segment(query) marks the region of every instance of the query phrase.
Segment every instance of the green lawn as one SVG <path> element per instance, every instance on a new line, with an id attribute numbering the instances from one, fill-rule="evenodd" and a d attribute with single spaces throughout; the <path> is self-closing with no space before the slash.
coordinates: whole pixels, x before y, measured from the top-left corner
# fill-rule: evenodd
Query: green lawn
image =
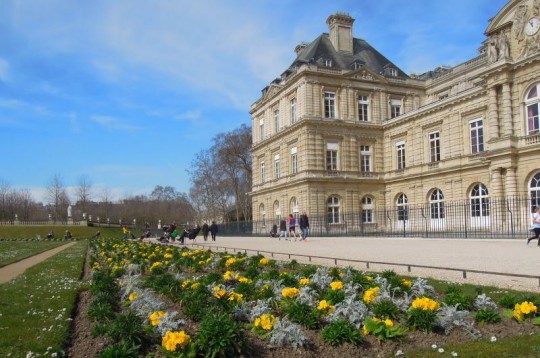
<path id="1" fill-rule="evenodd" d="M 20 240 L 16 241 L 0 241 L 0 267 L 2 267 L 18 261 L 65 244 L 63 241 L 23 241 Z"/>

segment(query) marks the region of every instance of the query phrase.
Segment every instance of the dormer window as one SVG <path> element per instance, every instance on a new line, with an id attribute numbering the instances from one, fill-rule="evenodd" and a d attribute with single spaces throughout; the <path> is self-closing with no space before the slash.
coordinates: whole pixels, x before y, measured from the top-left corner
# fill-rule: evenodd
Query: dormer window
<path id="1" fill-rule="evenodd" d="M 398 74 L 398 72 L 396 68 L 388 67 L 386 69 L 385 67 L 384 74 L 386 75 L 396 77 Z"/>
<path id="2" fill-rule="evenodd" d="M 352 68 L 355 70 L 361 69 L 362 68 L 362 64 L 359 62 L 355 62 L 352 64 Z"/>
<path id="3" fill-rule="evenodd" d="M 332 67 L 332 60 L 330 59 L 324 59 L 324 63 L 325 67 Z"/>

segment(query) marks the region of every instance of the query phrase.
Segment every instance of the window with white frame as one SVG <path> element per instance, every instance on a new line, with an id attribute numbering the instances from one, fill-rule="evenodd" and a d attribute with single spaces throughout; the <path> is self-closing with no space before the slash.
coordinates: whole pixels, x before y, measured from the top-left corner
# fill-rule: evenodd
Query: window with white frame
<path id="1" fill-rule="evenodd" d="M 292 174 L 296 174 L 298 171 L 298 162 L 297 147 L 293 147 L 292 149 L 291 147 L 291 172 Z"/>
<path id="2" fill-rule="evenodd" d="M 262 117 L 259 122 L 259 138 L 261 141 L 264 140 L 264 120 Z"/>
<path id="3" fill-rule="evenodd" d="M 331 196 L 327 201 L 327 223 L 330 224 L 339 224 L 340 222 L 340 202 L 339 198 L 335 196 Z"/>
<path id="4" fill-rule="evenodd" d="M 397 99 L 391 99 L 390 104 L 390 110 L 391 118 L 394 118 L 400 115 L 401 113 L 401 100 Z"/>
<path id="5" fill-rule="evenodd" d="M 281 215 L 280 204 L 278 200 L 274 201 L 274 217 L 275 217 L 274 222 L 276 225 L 277 223 L 278 227 L 281 219 Z"/>
<path id="6" fill-rule="evenodd" d="M 328 67 L 332 67 L 332 60 L 330 59 L 325 59 L 324 62 L 325 66 Z"/>
<path id="7" fill-rule="evenodd" d="M 290 201 L 290 211 L 295 219 L 295 223 L 299 224 L 299 205 L 298 201 L 296 197 L 292 197 Z"/>
<path id="8" fill-rule="evenodd" d="M 374 208 L 373 199 L 369 196 L 364 196 L 361 201 L 362 207 L 362 223 L 372 223 L 374 222 L 373 217 L 373 212 Z"/>
<path id="9" fill-rule="evenodd" d="M 261 183 L 264 183 L 265 181 L 265 162 L 263 161 L 261 161 L 260 164 Z"/>
<path id="10" fill-rule="evenodd" d="M 372 156 L 371 147 L 368 145 L 361 145 L 360 148 L 360 171 L 365 173 L 373 171 L 372 170 Z"/>
<path id="11" fill-rule="evenodd" d="M 438 132 L 432 132 L 434 133 L 429 133 L 429 138 L 430 158 L 430 162 L 439 162 L 441 158 L 440 153 L 440 133 Z"/>
<path id="12" fill-rule="evenodd" d="M 433 219 L 441 219 L 445 218 L 444 199 L 443 193 L 440 189 L 437 189 L 433 190 L 430 196 L 430 218 Z"/>
<path id="13" fill-rule="evenodd" d="M 338 143 L 327 143 L 326 154 L 326 167 L 328 171 L 337 171 L 338 169 L 338 153 L 339 147 Z"/>
<path id="14" fill-rule="evenodd" d="M 291 124 L 292 124 L 296 123 L 297 119 L 297 111 L 296 98 L 292 98 L 290 102 L 290 106 Z"/>
<path id="15" fill-rule="evenodd" d="M 361 121 L 365 122 L 369 121 L 369 104 L 368 97 L 366 96 L 358 96 L 358 115 L 359 121 Z"/>
<path id="16" fill-rule="evenodd" d="M 472 217 L 489 217 L 489 199 L 487 187 L 481 183 L 477 183 L 472 189 L 470 194 L 471 214 Z"/>
<path id="17" fill-rule="evenodd" d="M 336 118 L 335 105 L 335 93 L 333 92 L 325 92 L 324 95 L 324 114 L 325 118 Z"/>
<path id="18" fill-rule="evenodd" d="M 280 121 L 279 110 L 275 109 L 277 110 L 274 110 L 274 128 L 276 133 L 279 132 L 280 128 Z"/>
<path id="19" fill-rule="evenodd" d="M 397 219 L 400 221 L 407 221 L 408 219 L 408 199 L 406 195 L 402 193 L 400 194 L 399 194 L 396 201 L 397 213 Z"/>
<path id="20" fill-rule="evenodd" d="M 530 204 L 531 206 L 530 211 L 531 209 L 531 213 L 535 212 L 537 207 L 540 207 L 540 172 L 539 172 L 535 174 L 531 180 L 529 187 Z"/>
<path id="21" fill-rule="evenodd" d="M 527 121 L 527 135 L 534 135 L 540 133 L 539 109 L 540 103 L 540 84 L 535 84 L 528 92 L 526 97 L 525 102 Z"/>
<path id="22" fill-rule="evenodd" d="M 405 142 L 399 142 L 397 143 L 396 144 L 396 155 L 397 163 L 396 161 L 397 166 L 397 170 L 402 170 L 406 167 L 405 150 Z"/>
<path id="23" fill-rule="evenodd" d="M 470 131 L 471 151 L 472 154 L 479 153 L 484 151 L 484 145 L 483 124 L 483 120 L 481 117 L 480 119 L 476 119 L 469 122 Z"/>
<path id="24" fill-rule="evenodd" d="M 275 179 L 279 179 L 280 177 L 280 155 L 278 154 L 276 154 L 274 158 L 274 169 Z"/>

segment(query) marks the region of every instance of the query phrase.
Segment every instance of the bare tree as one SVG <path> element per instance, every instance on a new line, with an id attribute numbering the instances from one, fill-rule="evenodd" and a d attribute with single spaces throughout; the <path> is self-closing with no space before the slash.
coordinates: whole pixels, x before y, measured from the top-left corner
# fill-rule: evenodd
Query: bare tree
<path id="1" fill-rule="evenodd" d="M 100 197 L 101 201 L 100 206 L 100 212 L 102 216 L 104 219 L 109 218 L 109 214 L 112 203 L 110 202 L 111 200 L 111 193 L 109 189 L 108 188 L 104 188 L 101 192 Z"/>
<path id="2" fill-rule="evenodd" d="M 86 213 L 88 204 L 91 199 L 91 194 L 92 184 L 90 180 L 87 175 L 81 175 L 78 179 L 77 185 L 75 188 L 75 195 L 77 203 L 82 211 L 82 213 Z"/>
<path id="3" fill-rule="evenodd" d="M 59 174 L 55 174 L 51 179 L 48 184 L 46 189 L 47 191 L 47 198 L 49 202 L 53 207 L 54 220 L 58 220 L 63 219 L 67 217 L 67 208 L 69 205 L 69 199 L 61 177 Z"/>
<path id="4" fill-rule="evenodd" d="M 11 190 L 11 188 L 10 184 L 2 179 L 0 179 L 0 195 L 1 215 L 1 219 L 2 221 L 6 220 L 6 216 L 7 212 L 6 213 L 6 208 L 8 197 L 8 195 Z"/>

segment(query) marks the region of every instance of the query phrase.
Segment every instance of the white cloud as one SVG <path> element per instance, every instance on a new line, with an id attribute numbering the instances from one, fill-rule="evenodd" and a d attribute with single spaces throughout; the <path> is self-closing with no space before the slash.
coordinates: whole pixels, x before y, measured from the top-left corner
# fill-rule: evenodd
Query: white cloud
<path id="1" fill-rule="evenodd" d="M 1 58 L 0 59 L 0 82 L 4 82 L 6 81 L 9 65 L 7 61 Z"/>
<path id="2" fill-rule="evenodd" d="M 111 116 L 101 115 L 94 115 L 90 116 L 91 120 L 105 128 L 112 130 L 123 130 L 132 131 L 139 130 L 140 127 L 129 124 L 117 118 Z"/>

